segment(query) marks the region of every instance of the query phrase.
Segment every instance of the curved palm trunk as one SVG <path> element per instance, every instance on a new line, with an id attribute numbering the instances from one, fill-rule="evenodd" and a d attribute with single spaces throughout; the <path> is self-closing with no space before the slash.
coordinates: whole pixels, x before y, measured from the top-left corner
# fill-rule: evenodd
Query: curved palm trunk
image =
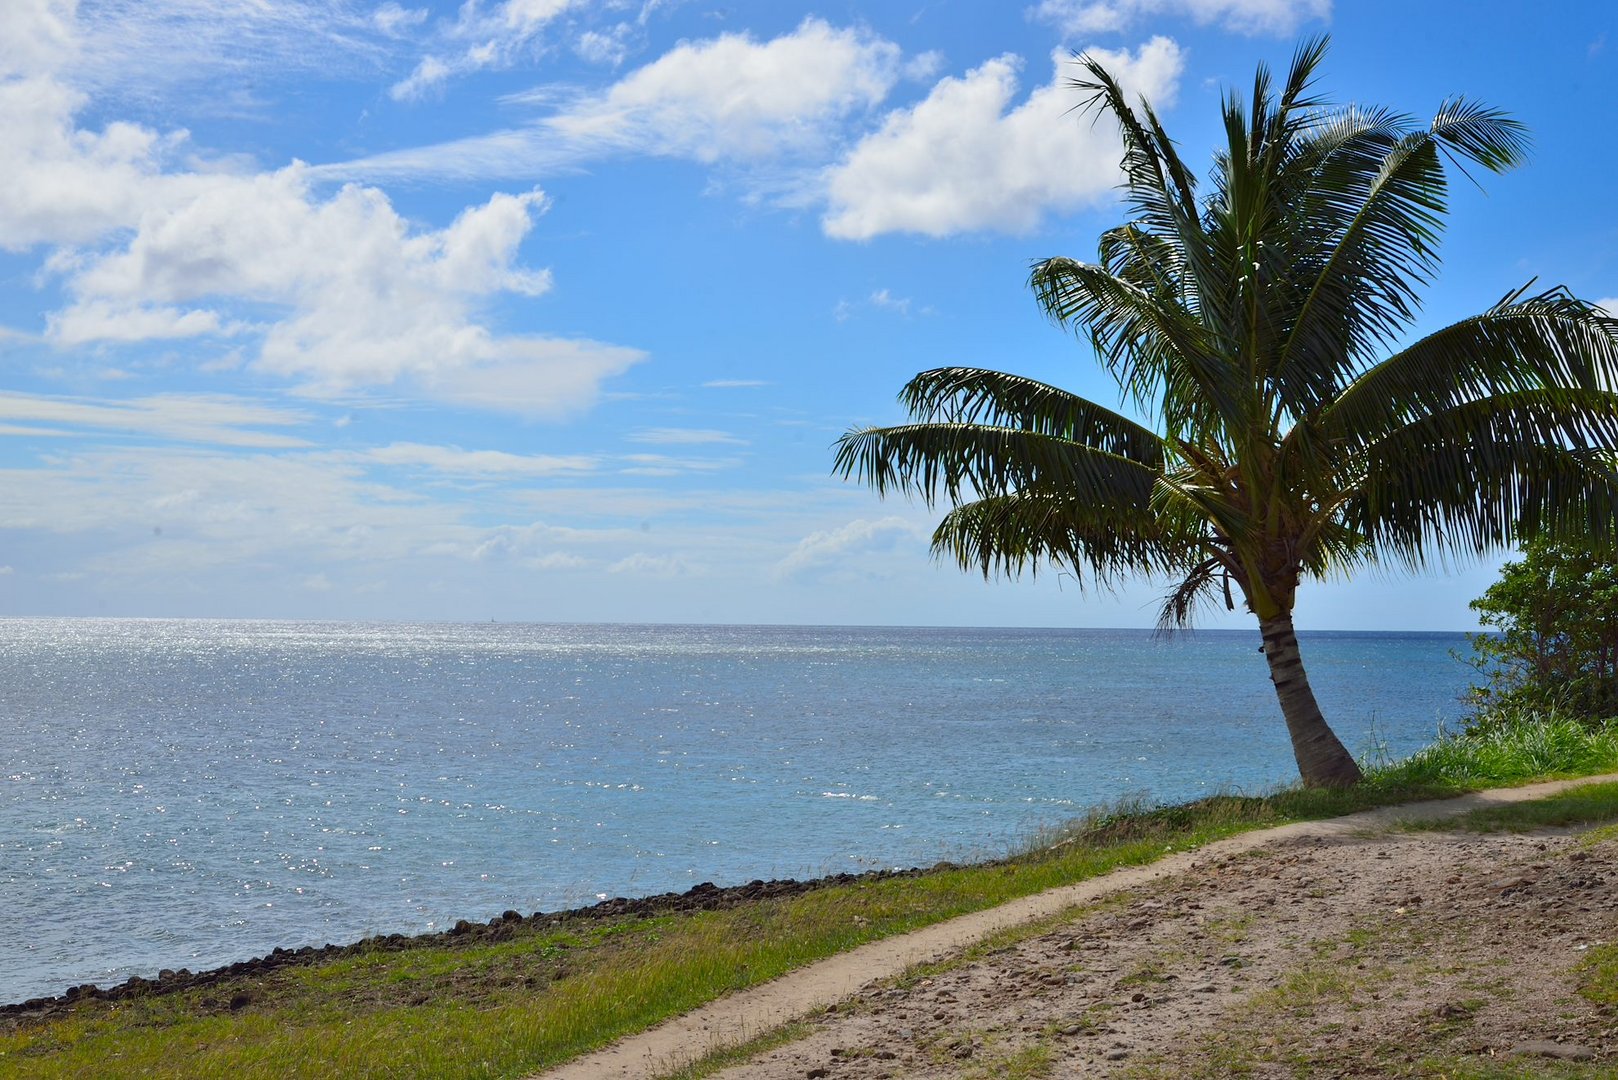
<path id="1" fill-rule="evenodd" d="M 1307 787 L 1347 787 L 1359 782 L 1362 774 L 1357 764 L 1324 719 L 1304 671 L 1291 614 L 1287 613 L 1260 621 L 1264 651 L 1290 737 L 1301 777 Z"/>

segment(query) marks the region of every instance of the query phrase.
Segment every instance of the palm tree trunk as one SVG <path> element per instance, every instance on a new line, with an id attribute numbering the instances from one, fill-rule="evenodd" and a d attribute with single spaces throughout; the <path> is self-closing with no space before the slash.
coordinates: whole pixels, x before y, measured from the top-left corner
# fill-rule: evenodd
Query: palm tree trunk
<path id="1" fill-rule="evenodd" d="M 1361 770 L 1323 717 L 1304 670 L 1292 618 L 1289 612 L 1261 621 L 1263 648 L 1290 737 L 1300 775 L 1307 787 L 1349 787 L 1361 780 Z"/>

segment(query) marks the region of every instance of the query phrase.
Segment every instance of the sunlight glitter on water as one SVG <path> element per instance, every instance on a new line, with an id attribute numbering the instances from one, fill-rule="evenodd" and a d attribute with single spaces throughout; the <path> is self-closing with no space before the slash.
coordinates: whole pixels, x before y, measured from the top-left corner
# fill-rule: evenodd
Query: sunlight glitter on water
<path id="1" fill-rule="evenodd" d="M 777 876 L 800 876 L 990 854 L 1091 804 L 1141 790 L 1166 800 L 1287 780 L 1292 763 L 1254 634 L 1204 633 L 1165 643 L 1143 632 L 732 627 L 557 626 L 0 619 L 0 698 L 10 722 L 0 733 L 0 894 L 10 917 L 0 928 L 0 998 L 11 1000 L 168 967 L 206 967 L 285 947 L 428 929 L 507 910 L 550 910 L 610 897 Z M 1428 741 L 1439 718 L 1454 718 L 1469 669 L 1450 657 L 1462 635 L 1306 635 L 1303 646 L 1322 701 L 1351 748 L 1362 749 L 1372 729 L 1396 753 Z"/>

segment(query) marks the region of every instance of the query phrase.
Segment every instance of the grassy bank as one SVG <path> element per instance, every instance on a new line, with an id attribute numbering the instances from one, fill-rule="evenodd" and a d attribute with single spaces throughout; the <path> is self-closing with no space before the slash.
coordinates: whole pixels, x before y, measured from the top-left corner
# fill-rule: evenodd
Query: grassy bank
<path id="1" fill-rule="evenodd" d="M 65 1014 L 11 1023 L 0 1035 L 0 1074 L 22 1077 L 134 1076 L 327 1077 L 402 1075 L 511 1077 L 555 1064 L 703 1003 L 862 943 L 902 932 L 1249 829 L 1539 778 L 1618 771 L 1618 728 L 1593 731 L 1555 719 L 1517 717 L 1479 734 L 1446 738 L 1408 761 L 1372 767 L 1364 784 L 1345 792 L 1288 789 L 1265 797 L 1218 796 L 1185 806 L 1102 810 L 1002 862 L 938 869 L 918 877 L 864 880 L 720 911 L 521 925 L 500 941 L 427 939 L 417 948 L 349 956 L 221 982 L 199 989 L 118 1001 L 81 1001 Z"/>

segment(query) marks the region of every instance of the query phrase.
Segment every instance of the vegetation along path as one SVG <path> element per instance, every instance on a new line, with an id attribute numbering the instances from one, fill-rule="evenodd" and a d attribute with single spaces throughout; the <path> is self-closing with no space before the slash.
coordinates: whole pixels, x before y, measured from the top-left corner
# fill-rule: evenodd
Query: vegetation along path
<path id="1" fill-rule="evenodd" d="M 1459 1075 L 1463 1076 L 1618 1075 L 1618 826 L 1580 832 L 1569 824 L 1618 817 L 1618 775 L 1483 792 L 1252 832 L 861 947 L 713 1004 L 544 1074 L 547 1080 L 713 1075 L 756 1078 L 1033 1077 L 1048 1075 Z M 723 1071 L 724 1055 L 751 1043 L 751 1055 Z"/>

